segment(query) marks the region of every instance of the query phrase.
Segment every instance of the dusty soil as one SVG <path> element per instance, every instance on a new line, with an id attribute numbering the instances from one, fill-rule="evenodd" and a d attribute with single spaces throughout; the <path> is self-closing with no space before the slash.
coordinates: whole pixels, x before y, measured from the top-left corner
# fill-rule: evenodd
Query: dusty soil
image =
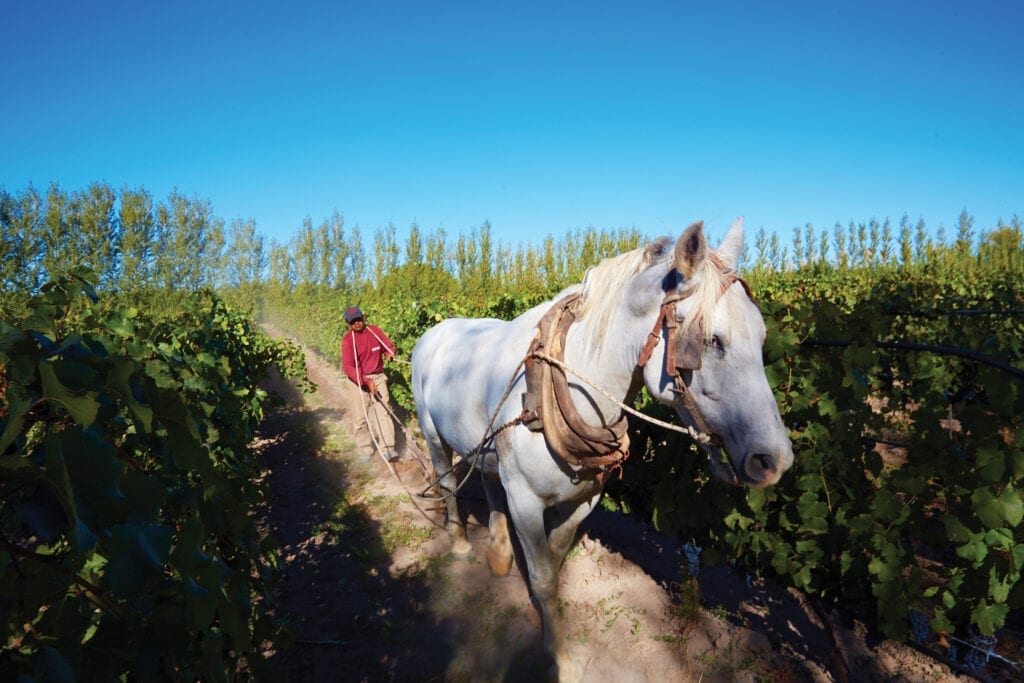
<path id="1" fill-rule="evenodd" d="M 407 443 L 400 444 L 405 459 L 392 470 L 382 460 L 365 461 L 352 449 L 339 369 L 308 353 L 308 373 L 319 389 L 306 396 L 278 378 L 269 387 L 285 398 L 283 406 L 270 412 L 261 428 L 258 446 L 272 492 L 262 520 L 280 541 L 284 571 L 276 593 L 268 598 L 277 618 L 288 623 L 294 638 L 271 653 L 271 664 L 295 681 L 541 681 L 550 664 L 543 651 L 538 615 L 531 604 L 519 558 L 508 577 L 492 577 L 485 561 L 486 511 L 479 485 L 472 477 L 463 493 L 474 554 L 467 559 L 452 558 L 440 511 L 414 495 L 428 488 L 428 478 Z M 798 596 L 745 579 L 727 566 L 703 568 L 697 583 L 680 578 L 685 559 L 681 546 L 632 518 L 598 510 L 585 523 L 561 573 L 561 597 L 573 651 L 588 681 L 969 681 L 916 649 L 874 637 L 865 626 L 838 612 L 815 610 Z"/>

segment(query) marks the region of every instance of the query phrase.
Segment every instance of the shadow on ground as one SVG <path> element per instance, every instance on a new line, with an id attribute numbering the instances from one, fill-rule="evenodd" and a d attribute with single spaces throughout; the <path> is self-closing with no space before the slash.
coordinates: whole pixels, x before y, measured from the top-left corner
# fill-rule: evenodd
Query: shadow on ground
<path id="1" fill-rule="evenodd" d="M 438 623 L 420 608 L 428 599 L 429 586 L 413 577 L 391 578 L 388 572 L 389 556 L 381 542 L 379 525 L 357 506 L 345 505 L 345 465 L 341 459 L 325 457 L 328 439 L 320 425 L 321 419 L 336 420 L 336 410 L 305 408 L 302 395 L 288 383 L 273 379 L 271 389 L 284 399 L 284 405 L 271 411 L 259 429 L 260 452 L 271 494 L 264 520 L 281 547 L 283 572 L 272 601 L 275 617 L 288 623 L 293 640 L 272 654 L 270 662 L 292 681 L 373 681 L 411 679 L 442 680 L 451 654 L 450 624 Z"/>
<path id="2" fill-rule="evenodd" d="M 307 408 L 299 391 L 274 375 L 267 388 L 282 397 L 283 405 L 270 411 L 258 430 L 259 455 L 271 493 L 261 521 L 280 544 L 283 569 L 274 593 L 267 597 L 275 618 L 287 624 L 291 640 L 276 644 L 269 657 L 270 665 L 291 681 L 416 681 L 471 680 L 537 681 L 548 665 L 539 630 L 526 623 L 509 631 L 506 623 L 495 621 L 505 633 L 480 633 L 480 607 L 461 591 L 450 590 L 442 577 L 453 572 L 431 571 L 430 563 L 449 564 L 452 557 L 442 554 L 427 561 L 427 568 L 394 576 L 389 570 L 392 559 L 382 540 L 385 529 L 360 506 L 348 504 L 348 481 L 373 475 L 332 452 L 331 439 L 322 426 L 342 417 L 334 408 Z M 468 491 L 470 509 L 483 505 L 483 497 Z M 461 571 L 481 571 L 479 563 Z M 474 517 L 482 513 L 474 508 L 469 514 Z"/>

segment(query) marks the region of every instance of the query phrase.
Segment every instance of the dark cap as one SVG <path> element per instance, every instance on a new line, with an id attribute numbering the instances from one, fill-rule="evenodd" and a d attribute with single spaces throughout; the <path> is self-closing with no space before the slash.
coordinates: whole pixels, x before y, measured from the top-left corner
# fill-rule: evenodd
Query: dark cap
<path id="1" fill-rule="evenodd" d="M 364 318 L 363 314 L 359 307 L 355 306 L 350 306 L 345 310 L 344 317 L 347 323 L 351 323 L 357 319 Z"/>

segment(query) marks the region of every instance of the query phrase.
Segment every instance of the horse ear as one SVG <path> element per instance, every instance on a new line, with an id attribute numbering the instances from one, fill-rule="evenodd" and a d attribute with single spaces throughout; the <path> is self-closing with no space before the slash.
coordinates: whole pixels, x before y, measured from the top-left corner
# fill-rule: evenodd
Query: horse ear
<path id="1" fill-rule="evenodd" d="M 689 226 L 680 237 L 675 248 L 675 266 L 685 278 L 690 278 L 703 262 L 707 255 L 708 248 L 703 229 L 703 221 L 698 221 Z"/>
<path id="2" fill-rule="evenodd" d="M 744 236 L 743 231 L 743 217 L 739 217 L 736 221 L 733 222 L 726 235 L 723 239 L 717 250 L 724 264 L 729 268 L 735 270 L 742 250 Z"/>
<path id="3" fill-rule="evenodd" d="M 644 266 L 660 261 L 667 254 L 671 244 L 671 238 L 667 236 L 662 236 L 649 243 L 644 249 L 643 260 Z"/>

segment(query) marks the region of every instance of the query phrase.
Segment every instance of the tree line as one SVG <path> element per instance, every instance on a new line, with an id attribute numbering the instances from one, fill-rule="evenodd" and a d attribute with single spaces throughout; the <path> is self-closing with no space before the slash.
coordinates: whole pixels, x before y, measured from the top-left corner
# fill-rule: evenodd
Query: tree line
<path id="1" fill-rule="evenodd" d="M 550 293 L 582 278 L 585 269 L 607 256 L 634 248 L 650 238 L 635 227 L 614 229 L 585 228 L 568 231 L 559 239 L 550 234 L 539 244 L 508 244 L 496 238 L 488 221 L 452 238 L 443 227 L 428 231 L 413 223 L 402 240 L 394 223 L 379 228 L 365 241 L 359 226 L 348 226 L 338 211 L 315 224 L 308 216 L 286 244 L 264 238 L 253 218 L 234 218 L 229 224 L 217 216 L 210 201 L 174 190 L 159 200 L 143 187 L 114 188 L 107 182 L 93 182 L 83 189 L 69 191 L 52 182 L 44 193 L 32 186 L 12 192 L 0 185 L 0 279 L 5 293 L 31 293 L 56 276 L 82 264 L 99 275 L 99 289 L 148 294 L 150 303 L 163 297 L 172 305 L 175 291 L 214 288 L 255 311 L 268 301 L 275 307 L 288 304 L 293 297 L 329 293 L 357 296 L 489 297 L 509 293 Z M 810 224 L 794 228 L 790 242 L 761 227 L 741 258 L 741 267 L 753 278 L 800 270 L 933 267 L 957 263 L 965 257 L 997 262 L 1024 258 L 1024 230 L 1018 216 L 979 232 L 966 208 L 960 213 L 951 240 L 941 226 L 934 232 L 904 215 L 897 224 L 873 219 L 820 231 Z"/>
<path id="2" fill-rule="evenodd" d="M 1019 216 L 1014 215 L 1008 224 L 1000 219 L 992 230 L 978 232 L 974 217 L 964 208 L 958 216 L 952 241 L 942 225 L 932 234 L 922 218 L 913 223 L 905 213 L 896 226 L 887 218 L 881 222 L 874 217 L 866 222 L 835 223 L 831 230 L 819 230 L 809 223 L 802 227 L 794 227 L 790 243 L 786 246 L 777 233 L 768 234 L 762 226 L 756 234 L 752 254 L 747 250 L 746 259 L 754 272 L 768 273 L 809 269 L 895 268 L 908 269 L 930 265 L 950 265 L 972 256 L 993 265 L 1010 267 L 1021 265 L 1024 226 Z"/>
<path id="3" fill-rule="evenodd" d="M 228 224 L 214 213 L 211 201 L 172 190 L 165 200 L 157 199 L 144 186 L 115 188 L 104 182 L 93 182 L 84 189 L 68 191 L 54 182 L 42 193 L 33 186 L 12 192 L 0 185 L 0 281 L 5 292 L 36 292 L 44 283 L 77 266 L 85 266 L 99 275 L 99 290 L 158 293 L 211 288 L 230 291 L 252 305 L 267 292 L 287 295 L 312 288 L 355 293 L 407 288 L 410 281 L 430 282 L 432 290 L 534 290 L 579 277 L 584 267 L 605 256 L 636 247 L 645 237 L 636 228 L 613 230 L 574 230 L 559 239 L 549 236 L 539 245 L 510 245 L 496 239 L 488 222 L 452 239 L 442 227 L 428 232 L 413 223 L 402 243 L 394 223 L 377 229 L 367 245 L 358 226 L 349 228 L 338 211 L 316 224 L 307 217 L 287 244 L 264 238 L 252 218 L 236 218 Z"/>

